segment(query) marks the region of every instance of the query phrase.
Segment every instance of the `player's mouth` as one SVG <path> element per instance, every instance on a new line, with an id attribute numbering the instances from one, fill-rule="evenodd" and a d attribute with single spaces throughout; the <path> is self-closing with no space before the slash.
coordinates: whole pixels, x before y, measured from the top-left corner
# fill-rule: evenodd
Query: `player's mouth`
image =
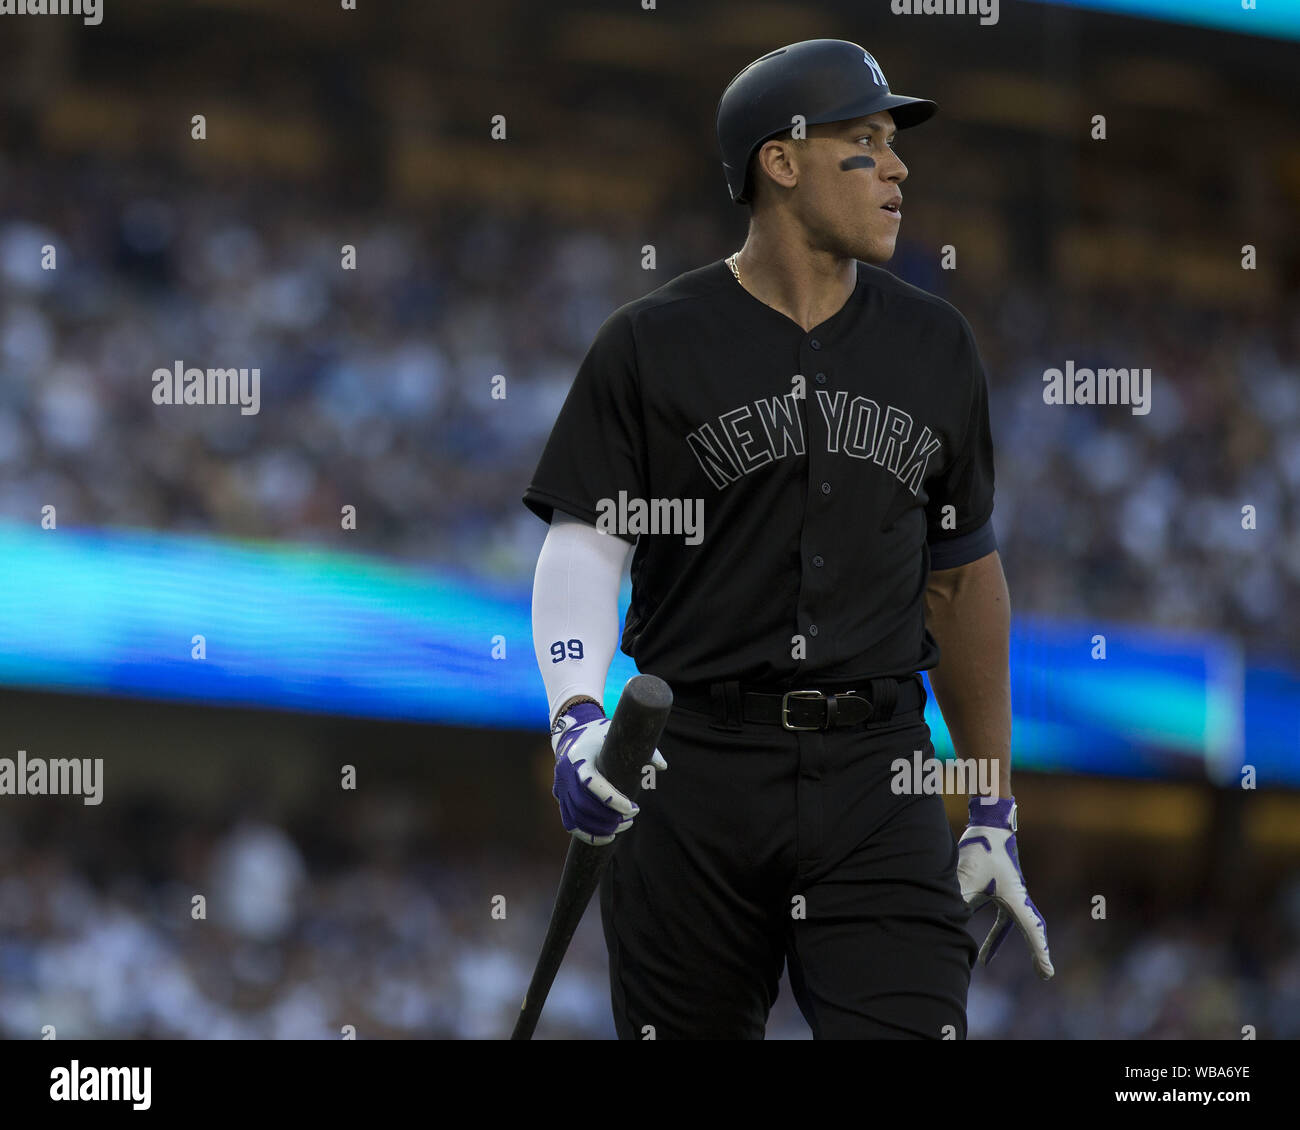
<path id="1" fill-rule="evenodd" d="M 896 219 L 901 219 L 901 195 L 881 206 L 881 210 L 885 211 Z"/>

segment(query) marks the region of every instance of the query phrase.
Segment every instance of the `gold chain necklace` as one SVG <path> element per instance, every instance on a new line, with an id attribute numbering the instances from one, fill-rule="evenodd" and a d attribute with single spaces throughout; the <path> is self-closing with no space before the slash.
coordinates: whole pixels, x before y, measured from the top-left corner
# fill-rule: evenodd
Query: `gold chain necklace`
<path id="1" fill-rule="evenodd" d="M 737 282 L 741 283 L 741 278 L 737 263 L 739 252 L 738 251 L 725 260 L 730 268 Z"/>

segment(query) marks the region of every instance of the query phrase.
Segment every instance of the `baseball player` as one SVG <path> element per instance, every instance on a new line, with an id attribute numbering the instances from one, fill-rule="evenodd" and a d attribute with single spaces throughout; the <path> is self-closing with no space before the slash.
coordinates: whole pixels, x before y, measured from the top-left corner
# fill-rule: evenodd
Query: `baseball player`
<path id="1" fill-rule="evenodd" d="M 883 271 L 898 238 L 907 170 L 895 149 L 896 132 L 929 119 L 935 103 L 891 93 L 878 62 L 858 44 L 826 39 L 796 43 L 751 62 L 724 90 L 716 116 L 730 196 L 751 209 L 748 237 L 737 254 L 686 273 L 614 312 L 599 330 L 562 408 L 523 502 L 550 524 L 534 577 L 533 632 L 551 710 L 556 793 L 565 829 L 595 845 L 619 839 L 599 892 L 619 1038 L 762 1038 L 784 965 L 814 1038 L 965 1038 L 967 989 L 975 960 L 990 960 L 1014 924 L 1023 933 L 1039 977 L 1052 977 L 1044 920 L 1027 894 L 1016 851 L 1016 805 L 1010 789 L 1009 598 L 992 527 L 994 473 L 985 376 L 969 324 L 952 305 Z M 594 770 L 608 722 L 599 704 L 618 637 L 618 591 L 629 552 L 633 588 L 621 648 L 673 688 L 675 705 L 636 805 Z M 898 756 L 933 758 L 920 670 L 927 670 L 959 757 L 993 760 L 999 798 L 971 797 L 968 828 L 955 845 L 940 795 L 899 787 L 890 766 Z M 998 916 L 979 953 L 966 927 L 973 910 L 992 901 Z"/>

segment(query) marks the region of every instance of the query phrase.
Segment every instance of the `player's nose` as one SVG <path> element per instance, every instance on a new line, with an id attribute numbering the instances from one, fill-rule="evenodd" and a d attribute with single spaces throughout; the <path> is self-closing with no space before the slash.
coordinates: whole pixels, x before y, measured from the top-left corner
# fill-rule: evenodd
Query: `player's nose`
<path id="1" fill-rule="evenodd" d="M 908 168 L 896 154 L 890 153 L 890 159 L 880 169 L 882 178 L 895 183 L 901 184 L 909 175 Z"/>

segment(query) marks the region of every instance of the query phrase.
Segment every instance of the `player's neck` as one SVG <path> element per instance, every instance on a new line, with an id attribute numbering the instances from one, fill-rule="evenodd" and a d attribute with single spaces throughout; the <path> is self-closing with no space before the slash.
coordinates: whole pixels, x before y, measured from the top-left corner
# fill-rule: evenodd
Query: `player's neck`
<path id="1" fill-rule="evenodd" d="M 853 259 L 836 257 L 827 252 L 813 251 L 784 233 L 771 231 L 754 223 L 736 261 L 740 272 L 740 284 L 756 297 L 808 330 L 827 320 L 841 309 L 853 293 L 857 277 L 857 266 Z"/>

